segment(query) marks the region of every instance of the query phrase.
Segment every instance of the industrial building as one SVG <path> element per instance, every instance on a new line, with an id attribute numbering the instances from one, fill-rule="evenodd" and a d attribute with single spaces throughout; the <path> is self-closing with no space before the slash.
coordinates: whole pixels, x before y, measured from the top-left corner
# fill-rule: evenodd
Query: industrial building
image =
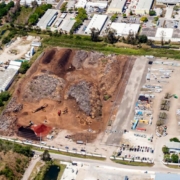
<path id="1" fill-rule="evenodd" d="M 77 0 L 79 1 L 75 4 L 75 8 L 85 8 L 86 6 L 87 0 Z"/>
<path id="2" fill-rule="evenodd" d="M 48 9 L 44 15 L 42 17 L 37 24 L 38 27 L 42 29 L 47 29 L 45 28 L 50 27 L 57 17 L 57 16 L 59 12 L 59 10 L 52 9 Z"/>
<path id="3" fill-rule="evenodd" d="M 180 143 L 178 142 L 168 142 L 167 144 L 166 142 L 166 147 L 168 147 L 170 152 L 179 153 L 180 153 Z"/>
<path id="4" fill-rule="evenodd" d="M 94 28 L 98 30 L 99 30 L 99 33 L 101 31 L 108 17 L 107 15 L 102 15 L 94 14 L 94 15 L 87 27 L 85 31 L 85 34 L 90 34 L 91 33 L 91 29 Z"/>
<path id="5" fill-rule="evenodd" d="M 175 5 L 180 5 L 180 0 L 156 0 L 156 4 L 160 5 L 164 4 Z"/>
<path id="6" fill-rule="evenodd" d="M 155 180 L 180 180 L 180 175 L 178 174 L 174 174 L 170 173 L 166 174 L 168 173 L 156 173 L 155 176 Z"/>
<path id="7" fill-rule="evenodd" d="M 110 5 L 107 11 L 107 13 L 122 13 L 123 12 L 126 1 L 127 0 L 112 0 Z"/>
<path id="8" fill-rule="evenodd" d="M 135 1 L 138 3 L 134 6 L 134 12 L 135 14 L 139 14 L 143 15 L 144 14 L 148 14 L 150 9 L 151 9 L 151 8 L 153 4 L 154 0 L 147 0 L 149 1 L 145 0 L 139 0 Z"/>
<path id="9" fill-rule="evenodd" d="M 10 61 L 9 65 L 6 70 L 4 67 L 1 67 L 0 70 L 0 92 L 8 90 L 8 89 L 14 80 L 15 77 L 18 72 L 19 69 L 21 65 L 21 62 L 11 61 Z"/>
<path id="10" fill-rule="evenodd" d="M 61 24 L 60 23 L 59 29 L 68 33 L 69 33 L 73 26 L 76 21 L 75 18 L 71 17 L 73 18 L 67 17 L 66 17 Z"/>
<path id="11" fill-rule="evenodd" d="M 54 25 L 55 28 L 58 28 L 62 22 L 63 20 L 63 18 L 58 18 Z"/>
<path id="12" fill-rule="evenodd" d="M 125 36 L 129 35 L 130 32 L 136 34 L 138 33 L 140 26 L 140 24 L 134 24 L 118 23 L 112 23 L 110 27 L 111 28 L 115 30 L 116 30 L 117 36 Z"/>

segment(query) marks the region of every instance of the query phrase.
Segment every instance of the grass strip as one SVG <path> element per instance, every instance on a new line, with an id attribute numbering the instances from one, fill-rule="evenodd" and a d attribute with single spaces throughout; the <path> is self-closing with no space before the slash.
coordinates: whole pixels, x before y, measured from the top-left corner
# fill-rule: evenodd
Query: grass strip
<path id="1" fill-rule="evenodd" d="M 48 150 L 50 153 L 59 154 L 68 156 L 73 157 L 81 158 L 86 159 L 100 160 L 104 161 L 102 160 L 106 160 L 106 158 L 102 157 L 98 157 L 86 155 L 82 155 L 74 153 L 65 152 L 53 150 Z M 34 147 L 32 147 L 32 150 L 40 151 L 43 152 L 44 150 L 45 149 L 41 149 Z"/>
<path id="2" fill-rule="evenodd" d="M 132 166 L 144 166 L 151 167 L 155 164 L 154 163 L 150 163 L 138 162 L 131 162 L 133 161 L 129 162 L 131 161 L 119 160 L 111 160 L 114 162 L 120 164 Z"/>

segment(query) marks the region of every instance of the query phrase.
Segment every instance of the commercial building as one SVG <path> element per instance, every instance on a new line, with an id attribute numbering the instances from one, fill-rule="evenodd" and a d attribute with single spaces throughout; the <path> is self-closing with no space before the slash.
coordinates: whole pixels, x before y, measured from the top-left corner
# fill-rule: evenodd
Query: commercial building
<path id="1" fill-rule="evenodd" d="M 110 27 L 111 28 L 115 30 L 116 30 L 117 36 L 125 36 L 129 35 L 130 32 L 136 34 L 138 33 L 140 26 L 140 24 L 134 24 L 118 23 L 112 23 Z"/>
<path id="2" fill-rule="evenodd" d="M 180 180 L 180 175 L 179 174 L 175 174 L 169 173 L 170 174 L 164 173 L 165 174 L 161 173 L 156 173 L 155 176 L 155 180 Z"/>
<path id="3" fill-rule="evenodd" d="M 59 10 L 52 9 L 48 9 L 44 15 L 42 17 L 37 24 L 38 27 L 42 29 L 47 29 L 45 28 L 50 27 L 57 17 L 57 16 L 59 12 Z"/>
<path id="4" fill-rule="evenodd" d="M 175 5 L 179 5 L 180 4 L 180 0 L 156 0 L 156 4 L 160 4 L 158 5 L 164 4 L 168 4 L 173 5 L 171 4 Z"/>
<path id="5" fill-rule="evenodd" d="M 149 1 L 145 0 L 137 0 L 137 5 L 135 6 L 134 7 L 135 14 L 139 14 L 143 15 L 144 14 L 148 14 L 150 9 L 151 9 L 151 8 L 153 4 L 154 0 L 147 0 Z"/>
<path id="6" fill-rule="evenodd" d="M 176 152 L 179 153 L 180 153 L 180 143 L 178 142 L 168 142 L 167 144 L 166 142 L 166 147 L 168 147 L 170 152 L 175 152 L 176 154 Z"/>
<path id="7" fill-rule="evenodd" d="M 54 25 L 55 28 L 59 27 L 63 20 L 63 18 L 58 18 Z"/>
<path id="8" fill-rule="evenodd" d="M 77 0 L 79 1 L 75 4 L 75 8 L 85 8 L 87 1 L 88 0 Z"/>
<path id="9" fill-rule="evenodd" d="M 91 33 L 91 29 L 94 28 L 98 30 L 99 30 L 99 33 L 101 31 L 108 17 L 107 15 L 102 15 L 94 14 L 94 15 L 87 27 L 85 31 L 85 34 L 90 34 Z"/>
<path id="10" fill-rule="evenodd" d="M 123 12 L 126 1 L 127 0 L 112 0 L 110 5 L 107 11 L 107 13 L 122 13 Z"/>

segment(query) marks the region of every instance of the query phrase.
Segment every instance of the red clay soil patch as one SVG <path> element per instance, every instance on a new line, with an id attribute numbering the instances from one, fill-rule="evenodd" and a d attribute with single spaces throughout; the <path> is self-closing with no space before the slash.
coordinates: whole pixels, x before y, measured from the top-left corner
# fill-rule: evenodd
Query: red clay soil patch
<path id="1" fill-rule="evenodd" d="M 35 125 L 31 126 L 31 129 L 35 132 L 36 136 L 41 137 L 45 137 L 46 136 L 51 132 L 52 128 L 47 126 L 43 124 L 39 124 L 41 125 Z"/>

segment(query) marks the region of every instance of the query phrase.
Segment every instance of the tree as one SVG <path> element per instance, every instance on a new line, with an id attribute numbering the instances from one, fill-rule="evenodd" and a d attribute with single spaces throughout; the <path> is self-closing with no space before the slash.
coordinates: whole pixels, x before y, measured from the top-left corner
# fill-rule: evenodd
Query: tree
<path id="1" fill-rule="evenodd" d="M 175 138 L 171 138 L 170 141 L 173 142 L 180 142 L 180 140 L 178 138 L 174 137 Z"/>
<path id="2" fill-rule="evenodd" d="M 35 0 L 31 2 L 32 8 L 36 8 L 38 5 L 37 1 Z"/>
<path id="3" fill-rule="evenodd" d="M 178 163 L 178 160 L 179 158 L 177 154 L 172 154 L 171 157 L 172 162 L 174 163 Z"/>
<path id="4" fill-rule="evenodd" d="M 111 21 L 114 22 L 118 16 L 117 17 L 117 13 L 115 13 L 115 14 L 111 16 Z"/>
<path id="5" fill-rule="evenodd" d="M 45 150 L 42 155 L 42 160 L 45 161 L 50 161 L 51 159 L 50 155 L 48 151 L 49 150 Z"/>
<path id="6" fill-rule="evenodd" d="M 169 154 L 169 148 L 165 146 L 162 148 L 163 153 L 165 154 Z"/>
<path id="7" fill-rule="evenodd" d="M 148 39 L 146 35 L 140 35 L 139 38 L 139 43 L 147 43 Z"/>
<path id="8" fill-rule="evenodd" d="M 164 44 L 164 37 L 166 36 L 165 31 L 162 30 L 160 33 L 161 39 L 161 46 L 165 45 Z"/>
<path id="9" fill-rule="evenodd" d="M 147 20 L 149 19 L 145 16 L 144 16 L 140 18 L 140 21 L 145 22 L 149 21 Z"/>
<path id="10" fill-rule="evenodd" d="M 118 41 L 118 37 L 116 35 L 116 30 L 115 30 L 111 28 L 109 30 L 108 28 L 107 35 L 105 37 L 105 41 L 111 44 L 116 43 Z"/>
<path id="11" fill-rule="evenodd" d="M 23 61 L 19 70 L 20 73 L 25 74 L 28 69 L 29 69 L 30 65 L 28 61 L 24 61 L 24 63 Z"/>
<path id="12" fill-rule="evenodd" d="M 155 16 L 156 14 L 157 13 L 153 10 L 150 10 L 149 13 L 150 16 Z"/>
<path id="13" fill-rule="evenodd" d="M 154 21 L 158 21 L 159 19 L 159 17 L 157 15 L 155 18 L 154 16 Z"/>
<path id="14" fill-rule="evenodd" d="M 92 28 L 91 31 L 90 35 L 91 33 L 91 40 L 97 42 L 99 39 L 99 35 L 100 33 L 98 29 Z"/>
<path id="15" fill-rule="evenodd" d="M 123 13 L 123 18 L 126 18 L 127 17 L 125 13 Z"/>
<path id="16" fill-rule="evenodd" d="M 164 157 L 164 161 L 167 162 L 171 162 L 171 159 L 170 154 L 165 154 Z"/>

